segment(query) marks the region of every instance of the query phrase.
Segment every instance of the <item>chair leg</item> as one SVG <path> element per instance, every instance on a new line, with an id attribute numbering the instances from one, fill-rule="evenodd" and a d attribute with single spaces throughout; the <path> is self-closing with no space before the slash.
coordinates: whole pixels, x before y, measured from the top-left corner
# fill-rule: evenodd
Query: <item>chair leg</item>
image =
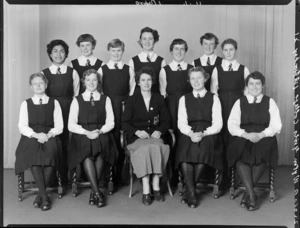
<path id="1" fill-rule="evenodd" d="M 110 165 L 109 176 L 108 190 L 108 194 L 111 195 L 113 194 L 114 187 L 113 182 L 113 165 Z"/>
<path id="2" fill-rule="evenodd" d="M 78 193 L 77 178 L 77 174 L 76 170 L 73 171 L 72 180 L 72 193 L 73 197 L 77 197 Z"/>
<path id="3" fill-rule="evenodd" d="M 231 180 L 230 195 L 230 199 L 234 199 L 235 187 L 234 189 L 235 181 L 235 170 L 234 166 L 230 168 L 231 172 Z"/>
<path id="4" fill-rule="evenodd" d="M 130 177 L 130 185 L 129 198 L 133 197 L 132 196 L 133 182 L 133 168 L 131 162 L 130 163 L 129 173 Z"/>
<path id="5" fill-rule="evenodd" d="M 178 168 L 178 176 L 179 180 L 178 185 L 178 192 L 179 196 L 182 196 L 183 194 L 183 178 L 182 173 L 180 168 Z"/>
<path id="6" fill-rule="evenodd" d="M 24 172 L 19 174 L 18 175 L 18 201 L 20 201 L 21 203 L 22 199 L 22 195 L 24 187 Z"/>
<path id="7" fill-rule="evenodd" d="M 168 169 L 169 172 L 166 173 L 167 177 L 166 175 L 167 179 L 167 185 L 169 193 L 172 198 L 173 195 L 172 190 L 170 186 L 170 182 L 169 179 L 171 171 L 171 166 L 169 161 L 167 165 Z"/>
<path id="8" fill-rule="evenodd" d="M 219 181 L 220 173 L 218 169 L 216 169 L 215 174 L 215 181 L 213 189 L 213 195 L 214 199 L 220 198 L 219 197 Z"/>
<path id="9" fill-rule="evenodd" d="M 274 185 L 274 169 L 272 168 L 270 168 L 269 178 L 270 184 L 270 191 L 269 200 L 272 204 L 275 200 L 275 196 Z"/>
<path id="10" fill-rule="evenodd" d="M 56 175 L 57 173 L 58 183 L 58 198 L 61 199 L 63 195 L 63 189 L 61 180 L 61 176 L 59 172 L 57 170 Z"/>

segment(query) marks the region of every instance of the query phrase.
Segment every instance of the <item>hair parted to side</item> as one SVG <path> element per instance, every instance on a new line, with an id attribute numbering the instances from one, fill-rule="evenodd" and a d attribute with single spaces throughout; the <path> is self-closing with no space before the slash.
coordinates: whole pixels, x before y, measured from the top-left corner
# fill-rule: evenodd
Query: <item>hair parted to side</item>
<path id="1" fill-rule="evenodd" d="M 83 88 L 86 89 L 85 82 L 86 77 L 87 77 L 92 74 L 95 74 L 97 76 L 98 84 L 97 88 L 98 92 L 100 92 L 101 94 L 102 90 L 102 83 L 100 74 L 94 69 L 88 69 L 90 70 L 85 70 L 87 71 L 83 72 L 83 77 L 82 75 L 81 81 Z"/>
<path id="2" fill-rule="evenodd" d="M 83 34 L 79 36 L 76 42 L 76 44 L 79 48 L 80 47 L 80 43 L 83 42 L 91 42 L 94 49 L 95 47 L 97 42 L 96 41 L 92 35 L 90 34 Z"/>
<path id="3" fill-rule="evenodd" d="M 263 74 L 258 71 L 255 71 L 251 73 L 246 77 L 245 81 L 245 85 L 247 86 L 250 79 L 251 78 L 256 80 L 260 80 L 263 86 L 265 85 L 265 78 Z"/>
<path id="4" fill-rule="evenodd" d="M 149 27 L 147 27 L 143 28 L 140 32 L 140 36 L 138 42 L 142 47 L 142 45 L 140 41 L 142 37 L 142 34 L 146 32 L 151 33 L 152 33 L 154 40 L 154 44 L 159 41 L 159 36 L 158 31 L 153 29 Z"/>
<path id="5" fill-rule="evenodd" d="M 151 76 L 152 81 L 152 85 L 156 84 L 157 81 L 155 72 L 153 68 L 148 66 L 145 66 L 143 67 L 136 73 L 135 78 L 136 84 L 138 84 L 141 76 L 143 74 L 147 74 Z"/>
<path id="6" fill-rule="evenodd" d="M 29 80 L 29 85 L 33 85 L 31 83 L 34 78 L 39 77 L 44 81 L 46 85 L 48 85 L 48 81 L 47 77 L 43 74 L 39 72 L 40 73 L 34 73 L 30 75 Z"/>
<path id="7" fill-rule="evenodd" d="M 121 47 L 121 48 L 124 53 L 125 47 L 125 46 L 124 42 L 117 38 L 116 39 L 112 39 L 109 43 L 108 42 L 107 49 L 109 52 L 110 48 L 116 48 Z"/>
<path id="8" fill-rule="evenodd" d="M 222 51 L 224 47 L 226 44 L 232 44 L 237 51 L 238 45 L 237 47 L 237 43 L 234 39 L 230 38 L 227 38 L 229 39 L 224 40 L 221 45 Z"/>
<path id="9" fill-rule="evenodd" d="M 190 68 L 188 72 L 188 76 L 187 80 L 190 84 L 190 75 L 194 72 L 201 72 L 203 75 L 205 79 L 206 82 L 209 78 L 211 76 L 205 71 L 203 67 L 199 66 L 191 68 Z"/>
<path id="10" fill-rule="evenodd" d="M 218 37 L 212 33 L 205 33 L 204 35 L 200 37 L 200 44 L 203 45 L 203 41 L 204 39 L 209 40 L 210 40 L 214 39 L 215 41 L 215 46 L 216 48 L 219 43 Z"/>
<path id="11" fill-rule="evenodd" d="M 176 39 L 174 39 L 171 44 L 170 47 L 170 52 L 172 52 L 175 45 L 179 45 L 184 44 L 185 50 L 187 53 L 188 47 L 187 42 L 185 40 L 178 38 Z"/>

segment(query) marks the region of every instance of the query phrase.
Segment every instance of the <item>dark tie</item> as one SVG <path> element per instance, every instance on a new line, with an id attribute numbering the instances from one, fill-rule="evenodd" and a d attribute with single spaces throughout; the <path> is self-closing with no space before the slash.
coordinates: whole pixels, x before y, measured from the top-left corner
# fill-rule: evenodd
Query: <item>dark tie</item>
<path id="1" fill-rule="evenodd" d="M 86 66 L 91 66 L 90 61 L 91 60 L 87 59 Z"/>
<path id="2" fill-rule="evenodd" d="M 178 67 L 177 71 L 181 71 L 182 69 L 180 64 L 178 64 L 177 67 Z"/>
<path id="3" fill-rule="evenodd" d="M 200 94 L 198 92 L 197 96 L 198 100 L 200 98 Z"/>
<path id="4" fill-rule="evenodd" d="M 115 69 L 119 69 L 118 64 L 119 63 L 115 63 L 114 65 Z"/>
<path id="5" fill-rule="evenodd" d="M 228 68 L 228 71 L 233 71 L 232 64 L 231 62 Z"/>
<path id="6" fill-rule="evenodd" d="M 42 105 L 42 98 L 39 99 L 39 104 Z"/>
<path id="7" fill-rule="evenodd" d="M 57 74 L 61 74 L 60 67 L 58 67 L 57 72 Z"/>
<path id="8" fill-rule="evenodd" d="M 150 62 L 151 62 L 150 56 L 148 54 L 147 56 L 147 61 Z"/>
<path id="9" fill-rule="evenodd" d="M 257 97 L 255 95 L 253 103 L 256 103 L 257 101 Z"/>
<path id="10" fill-rule="evenodd" d="M 95 105 L 93 95 L 93 93 L 91 93 L 90 102 L 91 102 L 91 106 L 94 106 Z"/>
<path id="11" fill-rule="evenodd" d="M 207 62 L 207 66 L 211 66 L 210 57 L 208 57 Z"/>

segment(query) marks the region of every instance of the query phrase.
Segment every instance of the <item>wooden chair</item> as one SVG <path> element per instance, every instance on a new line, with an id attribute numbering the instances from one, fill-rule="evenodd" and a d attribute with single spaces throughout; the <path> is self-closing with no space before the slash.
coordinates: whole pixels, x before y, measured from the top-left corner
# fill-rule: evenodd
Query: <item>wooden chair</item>
<path id="1" fill-rule="evenodd" d="M 38 192 L 38 188 L 34 185 L 36 184 L 35 181 L 25 181 L 25 176 L 23 171 L 22 173 L 18 174 L 18 201 L 20 201 L 20 203 L 23 199 L 23 192 Z M 61 179 L 61 177 L 58 171 L 56 171 L 56 173 L 58 181 L 58 187 L 56 188 L 52 188 L 48 187 L 47 190 L 53 191 L 51 190 L 57 190 L 59 200 L 60 199 L 61 199 L 63 195 L 63 189 Z"/>
<path id="2" fill-rule="evenodd" d="M 120 137 L 122 150 L 123 148 L 125 152 L 125 155 L 124 166 L 129 166 L 129 175 L 130 183 L 129 198 L 133 197 L 132 196 L 133 182 L 133 167 L 130 158 L 130 152 L 126 149 L 127 143 L 126 138 L 126 134 L 122 129 L 121 131 L 121 135 Z M 169 160 L 167 163 L 166 170 L 166 176 L 167 180 L 166 180 L 169 193 L 172 198 L 173 194 L 169 182 L 169 175 L 171 168 Z M 175 145 L 176 140 L 174 135 L 173 130 L 169 129 L 169 135 L 171 143 L 170 144 L 170 145 L 172 149 Z"/>
<path id="3" fill-rule="evenodd" d="M 269 191 L 269 200 L 272 204 L 275 200 L 276 196 L 275 197 L 274 182 L 274 169 L 270 167 L 269 168 L 269 175 L 268 182 L 262 182 L 258 183 L 255 187 L 256 190 L 265 190 Z M 230 168 L 231 174 L 231 180 L 230 195 L 230 199 L 234 199 L 235 197 L 235 190 L 238 189 L 246 190 L 245 186 L 243 186 L 241 181 L 236 181 L 237 178 L 235 176 L 236 168 L 235 166 Z"/>
<path id="4" fill-rule="evenodd" d="M 216 169 L 215 168 L 214 179 L 213 181 L 208 179 L 200 179 L 197 184 L 196 186 L 203 186 L 212 187 L 213 189 L 213 198 L 215 199 L 219 198 L 220 194 L 220 174 L 220 170 Z M 184 180 L 182 172 L 180 168 L 178 170 L 178 176 L 179 180 L 178 185 L 178 193 L 181 197 L 183 195 L 184 189 Z"/>

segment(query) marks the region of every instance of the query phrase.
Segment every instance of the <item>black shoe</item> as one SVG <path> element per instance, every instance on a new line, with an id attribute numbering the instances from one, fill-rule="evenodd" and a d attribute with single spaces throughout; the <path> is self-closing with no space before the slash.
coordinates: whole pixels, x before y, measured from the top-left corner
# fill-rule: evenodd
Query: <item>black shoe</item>
<path id="1" fill-rule="evenodd" d="M 96 201 L 95 198 L 95 194 L 93 190 L 92 189 L 90 194 L 89 201 L 90 206 L 91 205 L 95 205 Z"/>
<path id="2" fill-rule="evenodd" d="M 249 211 L 253 211 L 258 209 L 258 206 L 256 202 L 257 198 L 256 196 L 254 200 L 249 199 L 247 209 Z"/>
<path id="3" fill-rule="evenodd" d="M 41 195 L 38 194 L 33 203 L 33 206 L 36 208 L 40 208 L 42 203 L 42 199 Z"/>
<path id="4" fill-rule="evenodd" d="M 196 208 L 197 206 L 197 200 L 195 196 L 189 196 L 188 203 L 188 207 L 192 208 Z"/>
<path id="5" fill-rule="evenodd" d="M 188 203 L 188 197 L 186 193 L 184 193 L 181 199 L 181 203 L 186 204 Z"/>
<path id="6" fill-rule="evenodd" d="M 164 200 L 164 196 L 162 195 L 160 190 L 156 191 L 157 190 L 153 190 L 154 199 L 159 202 L 163 202 Z"/>
<path id="7" fill-rule="evenodd" d="M 51 209 L 51 203 L 50 199 L 48 195 L 43 195 L 42 198 L 41 210 L 43 211 Z"/>
<path id="8" fill-rule="evenodd" d="M 244 192 L 242 199 L 240 203 L 241 207 L 246 208 L 248 207 L 249 196 L 247 192 Z"/>
<path id="9" fill-rule="evenodd" d="M 143 196 L 142 201 L 144 205 L 149 205 L 153 202 L 152 201 L 150 193 L 146 194 L 143 194 Z"/>
<path id="10" fill-rule="evenodd" d="M 96 204 L 98 208 L 105 206 L 105 198 L 104 194 L 100 191 L 95 193 L 95 198 L 94 196 Z"/>

